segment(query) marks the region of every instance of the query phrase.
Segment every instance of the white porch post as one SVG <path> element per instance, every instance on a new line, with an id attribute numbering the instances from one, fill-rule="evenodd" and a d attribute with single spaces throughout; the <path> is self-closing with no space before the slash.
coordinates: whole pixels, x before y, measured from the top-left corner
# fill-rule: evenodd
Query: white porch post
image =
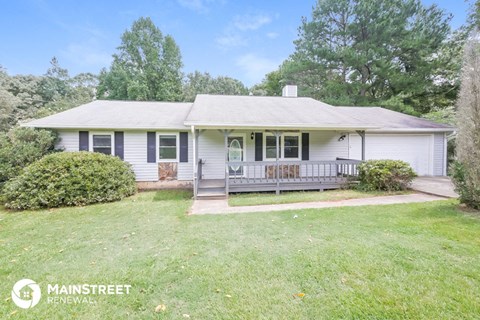
<path id="1" fill-rule="evenodd" d="M 198 145 L 197 137 L 197 133 L 194 126 L 191 126 L 192 137 L 193 153 L 193 160 L 192 158 L 193 164 L 193 184 L 194 198 L 195 200 L 197 196 L 198 182 L 198 153 L 197 145 Z"/>
<path id="2" fill-rule="evenodd" d="M 355 131 L 358 133 L 361 138 L 361 148 L 362 146 L 361 157 L 362 161 L 365 161 L 365 131 L 359 130 Z"/>
<path id="3" fill-rule="evenodd" d="M 280 174 L 279 161 L 280 153 L 280 137 L 282 133 L 280 131 L 276 131 L 273 133 L 276 139 L 276 194 L 279 195 L 280 193 Z"/>

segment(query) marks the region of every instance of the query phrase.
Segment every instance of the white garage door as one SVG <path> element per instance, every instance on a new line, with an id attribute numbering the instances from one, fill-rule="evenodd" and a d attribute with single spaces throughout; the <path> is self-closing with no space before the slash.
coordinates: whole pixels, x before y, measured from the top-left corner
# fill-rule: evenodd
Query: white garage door
<path id="1" fill-rule="evenodd" d="M 384 159 L 403 160 L 410 164 L 418 175 L 433 175 L 433 134 L 421 134 L 417 135 L 407 134 L 366 134 L 366 159 Z M 349 158 L 361 160 L 361 139 L 359 135 L 355 134 L 349 134 Z"/>

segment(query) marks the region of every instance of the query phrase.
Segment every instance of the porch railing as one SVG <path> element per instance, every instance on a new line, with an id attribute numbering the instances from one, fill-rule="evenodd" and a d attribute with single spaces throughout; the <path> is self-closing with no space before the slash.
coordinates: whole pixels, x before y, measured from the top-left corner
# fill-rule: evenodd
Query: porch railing
<path id="1" fill-rule="evenodd" d="M 358 165 L 362 161 L 346 159 L 328 161 L 280 161 L 276 162 L 268 161 L 226 162 L 226 172 L 228 176 L 226 183 L 227 190 L 232 192 L 253 191 L 269 191 L 319 189 L 337 188 L 345 184 L 356 180 L 358 176 Z"/>

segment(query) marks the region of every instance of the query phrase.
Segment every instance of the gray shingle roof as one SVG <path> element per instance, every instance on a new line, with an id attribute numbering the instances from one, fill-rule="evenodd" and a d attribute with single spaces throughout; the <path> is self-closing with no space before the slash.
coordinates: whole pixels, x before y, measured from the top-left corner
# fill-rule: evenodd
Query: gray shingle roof
<path id="1" fill-rule="evenodd" d="M 198 95 L 194 103 L 115 101 L 98 100 L 60 113 L 26 123 L 24 126 L 43 128 L 74 129 L 186 129 L 191 125 L 208 128 L 253 128 L 272 129 L 279 128 L 357 130 L 365 129 L 371 131 L 454 131 L 453 127 L 377 107 L 335 107 L 310 98 L 299 98 L 244 96 Z"/>
<path id="2" fill-rule="evenodd" d="M 334 107 L 338 110 L 345 114 L 347 114 L 361 121 L 370 121 L 374 120 L 379 127 L 378 131 L 386 130 L 397 131 L 406 130 L 422 130 L 426 131 L 430 130 L 439 131 L 455 131 L 454 127 L 444 124 L 437 123 L 424 119 L 408 115 L 379 107 Z"/>
<path id="3" fill-rule="evenodd" d="M 194 106 L 185 121 L 185 125 L 194 125 L 204 127 L 250 127 L 273 128 L 322 128 L 345 129 L 351 128 L 358 129 L 377 128 L 376 124 L 371 121 L 361 121 L 342 112 L 338 112 L 334 107 L 310 98 L 265 97 L 259 96 L 197 95 Z"/>
<path id="4" fill-rule="evenodd" d="M 56 114 L 24 124 L 24 126 L 44 128 L 77 128 L 106 129 L 185 129 L 184 123 L 193 103 L 146 102 L 130 101 L 118 101 L 98 100 L 93 102 Z"/>

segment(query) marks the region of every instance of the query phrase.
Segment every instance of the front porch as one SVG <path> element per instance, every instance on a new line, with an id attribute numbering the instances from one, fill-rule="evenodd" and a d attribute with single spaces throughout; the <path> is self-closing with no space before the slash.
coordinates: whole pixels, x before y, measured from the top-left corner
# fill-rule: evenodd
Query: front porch
<path id="1" fill-rule="evenodd" d="M 227 161 L 225 167 L 226 179 L 204 179 L 202 173 L 203 160 L 198 161 L 198 168 L 199 178 L 195 186 L 195 193 L 196 197 L 205 198 L 221 198 L 226 196 L 230 193 L 243 192 L 255 192 L 274 191 L 278 194 L 282 191 L 307 190 L 316 190 L 337 189 L 349 184 L 355 182 L 358 175 L 358 165 L 362 162 L 358 160 L 342 159 L 331 161 L 278 161 L 274 162 L 270 161 L 247 161 L 237 162 Z"/>
<path id="2" fill-rule="evenodd" d="M 356 181 L 358 174 L 358 165 L 361 161 L 348 158 L 348 143 L 345 139 L 347 135 L 346 131 L 320 130 L 282 130 L 267 130 L 261 131 L 217 129 L 213 130 L 192 128 L 193 139 L 194 177 L 194 192 L 195 198 L 213 199 L 224 198 L 230 193 L 275 191 L 278 195 L 281 191 L 336 189 Z M 363 131 L 356 131 L 361 138 L 362 159 L 364 159 L 365 136 Z"/>

